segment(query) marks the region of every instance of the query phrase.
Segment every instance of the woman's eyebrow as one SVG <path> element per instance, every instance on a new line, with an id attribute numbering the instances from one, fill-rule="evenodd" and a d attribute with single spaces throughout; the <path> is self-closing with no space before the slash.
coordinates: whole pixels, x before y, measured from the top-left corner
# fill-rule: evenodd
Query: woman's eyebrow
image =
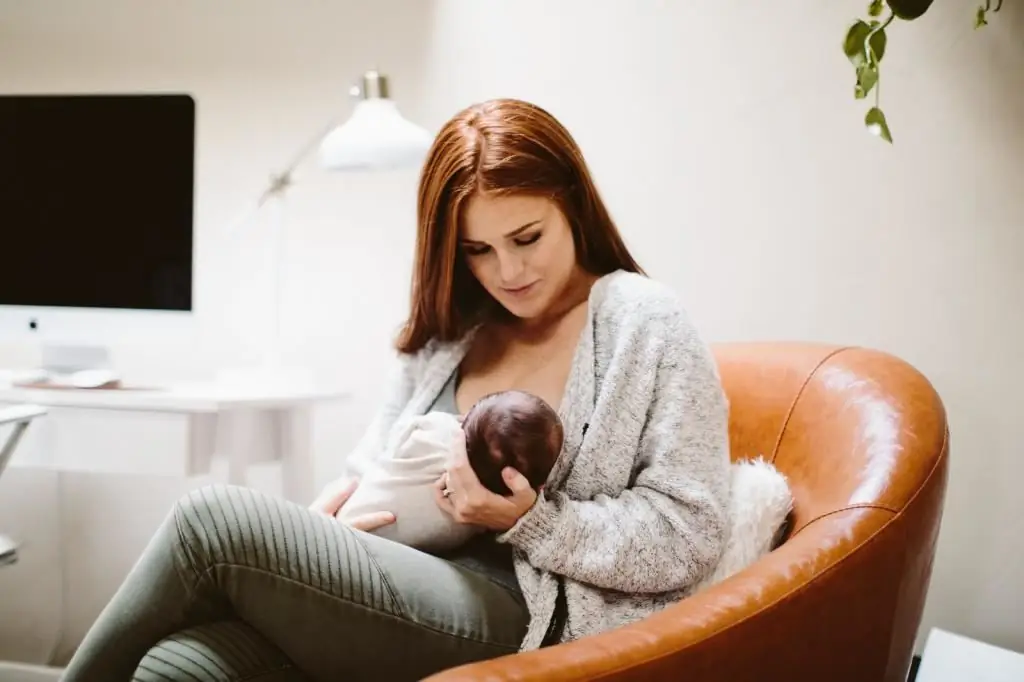
<path id="1" fill-rule="evenodd" d="M 529 222 L 503 235 L 504 238 L 512 238 L 541 222 L 541 219 L 537 219 Z M 480 244 L 483 242 L 478 242 L 474 240 L 463 238 L 461 241 L 468 244 Z"/>

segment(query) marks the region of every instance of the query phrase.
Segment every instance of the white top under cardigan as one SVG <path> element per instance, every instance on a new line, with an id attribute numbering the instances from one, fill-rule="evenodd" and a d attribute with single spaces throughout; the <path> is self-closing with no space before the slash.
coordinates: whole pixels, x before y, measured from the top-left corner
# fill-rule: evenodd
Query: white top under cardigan
<path id="1" fill-rule="evenodd" d="M 514 569 L 532 618 L 522 644 L 523 650 L 540 647 L 553 614 L 558 587 L 557 575 L 564 576 L 567 617 L 561 640 L 575 639 L 639 620 L 689 594 L 716 565 L 726 543 L 729 486 L 728 407 L 712 353 L 693 326 L 675 293 L 667 287 L 638 274 L 618 272 L 599 278 L 590 292 L 587 314 L 559 411 L 565 430 L 563 449 L 536 504 L 497 540 L 514 547 Z M 388 446 L 406 427 L 409 421 L 427 410 L 464 357 L 473 334 L 456 343 L 431 343 L 413 356 L 405 356 L 383 404 L 348 463 L 348 474 L 361 474 L 368 459 L 390 451 Z"/>

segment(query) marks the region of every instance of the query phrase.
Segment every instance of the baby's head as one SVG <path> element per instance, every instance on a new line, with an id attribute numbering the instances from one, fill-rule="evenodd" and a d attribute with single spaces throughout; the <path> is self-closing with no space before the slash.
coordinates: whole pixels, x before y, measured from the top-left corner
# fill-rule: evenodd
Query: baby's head
<path id="1" fill-rule="evenodd" d="M 562 448 L 563 428 L 557 413 L 544 401 L 538 397 L 522 391 L 505 391 L 486 396 L 477 402 L 467 413 L 463 422 L 463 429 L 466 435 L 468 459 L 480 482 L 493 493 L 510 496 L 511 492 L 500 474 L 505 467 L 513 467 L 526 478 L 535 490 L 543 485 Z"/>

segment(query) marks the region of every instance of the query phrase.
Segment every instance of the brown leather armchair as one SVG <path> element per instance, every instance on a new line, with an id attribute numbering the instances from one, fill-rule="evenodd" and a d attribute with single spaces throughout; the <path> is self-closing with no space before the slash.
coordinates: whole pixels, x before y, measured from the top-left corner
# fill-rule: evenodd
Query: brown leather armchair
<path id="1" fill-rule="evenodd" d="M 479 682 L 503 680 L 687 680 L 697 682 L 742 682 L 750 680 L 900 682 L 906 679 L 929 582 L 948 474 L 948 429 L 943 405 L 930 383 L 915 369 L 899 359 L 874 350 L 791 343 L 722 344 L 714 347 L 731 405 L 730 441 L 734 458 L 765 455 L 789 478 L 796 502 L 786 542 L 750 568 L 643 621 L 574 642 L 455 668 L 430 677 L 430 682 Z"/>

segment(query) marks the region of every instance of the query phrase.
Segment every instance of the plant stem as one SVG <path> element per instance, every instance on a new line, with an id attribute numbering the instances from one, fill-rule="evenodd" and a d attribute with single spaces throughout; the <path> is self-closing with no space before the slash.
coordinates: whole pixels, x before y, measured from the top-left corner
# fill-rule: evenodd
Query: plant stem
<path id="1" fill-rule="evenodd" d="M 877 33 L 884 30 L 895 18 L 895 13 L 893 12 L 885 21 L 872 29 L 865 38 L 864 43 L 864 52 L 869 61 L 876 64 L 875 57 L 870 45 L 871 38 Z"/>

